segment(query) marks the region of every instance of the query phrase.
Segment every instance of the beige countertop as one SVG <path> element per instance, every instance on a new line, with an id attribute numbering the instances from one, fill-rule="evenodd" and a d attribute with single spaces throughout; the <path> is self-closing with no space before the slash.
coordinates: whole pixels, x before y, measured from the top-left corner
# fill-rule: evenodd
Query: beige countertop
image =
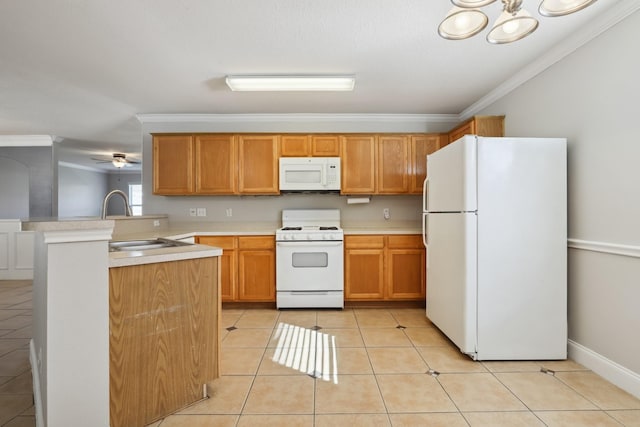
<path id="1" fill-rule="evenodd" d="M 198 235 L 204 236 L 245 235 L 275 235 L 276 230 L 281 227 L 281 223 L 249 222 L 188 222 L 186 223 L 171 223 L 167 228 L 137 233 L 130 233 L 118 236 L 118 239 L 146 237 L 165 237 L 171 239 L 184 239 Z M 342 224 L 345 235 L 372 234 L 418 234 L 422 233 L 420 222 L 396 222 L 392 223 L 382 222 L 373 222 L 375 223 Z"/>
<path id="2" fill-rule="evenodd" d="M 109 268 L 156 263 L 218 256 L 222 256 L 222 249 L 215 247 L 204 245 L 195 244 L 193 245 L 165 248 L 136 251 L 115 251 L 109 253 Z"/>

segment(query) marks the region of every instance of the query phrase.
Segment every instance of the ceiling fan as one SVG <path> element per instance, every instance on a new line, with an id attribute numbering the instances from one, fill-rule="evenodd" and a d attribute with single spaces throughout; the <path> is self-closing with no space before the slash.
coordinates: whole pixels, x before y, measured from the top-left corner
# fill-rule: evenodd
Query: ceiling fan
<path id="1" fill-rule="evenodd" d="M 140 164 L 140 161 L 127 159 L 125 154 L 119 153 L 113 153 L 113 154 L 111 159 L 107 158 L 91 158 L 98 163 L 112 163 L 115 167 L 119 169 L 125 167 L 130 167 L 134 164 Z"/>

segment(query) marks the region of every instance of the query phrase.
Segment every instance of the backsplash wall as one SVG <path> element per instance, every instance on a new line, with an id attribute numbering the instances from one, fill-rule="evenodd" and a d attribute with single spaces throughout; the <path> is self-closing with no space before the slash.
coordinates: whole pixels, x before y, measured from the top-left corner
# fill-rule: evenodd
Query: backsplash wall
<path id="1" fill-rule="evenodd" d="M 319 208 L 340 208 L 342 224 L 354 225 L 362 223 L 385 222 L 391 225 L 409 222 L 420 222 L 422 200 L 421 196 L 372 196 L 368 204 L 348 204 L 349 197 L 332 194 L 286 194 L 278 196 L 195 196 L 191 197 L 171 196 L 153 196 L 149 202 L 144 201 L 144 214 L 168 214 L 170 222 L 201 222 L 205 221 L 220 222 L 272 222 L 280 225 L 282 210 L 298 208 L 310 209 Z M 190 208 L 206 208 L 206 217 L 190 216 Z M 384 221 L 383 215 L 383 208 L 390 208 L 390 220 Z M 231 216 L 227 216 L 227 209 L 231 210 Z"/>

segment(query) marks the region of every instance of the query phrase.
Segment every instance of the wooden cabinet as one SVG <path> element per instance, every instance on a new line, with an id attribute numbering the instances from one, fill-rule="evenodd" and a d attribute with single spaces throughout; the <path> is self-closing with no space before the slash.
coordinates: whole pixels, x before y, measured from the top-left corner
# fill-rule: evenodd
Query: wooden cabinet
<path id="1" fill-rule="evenodd" d="M 180 195 L 193 193 L 194 189 L 194 138 L 190 135 L 154 135 L 153 140 L 153 193 L 167 195 Z"/>
<path id="2" fill-rule="evenodd" d="M 199 194 L 233 194 L 237 192 L 236 187 L 236 178 L 237 174 L 236 161 L 236 149 L 234 136 L 227 134 L 204 134 L 206 135 L 195 135 L 195 192 Z"/>
<path id="3" fill-rule="evenodd" d="M 242 194 L 279 194 L 279 180 L 278 169 L 279 147 L 279 136 L 275 135 L 238 135 L 237 138 L 239 163 L 238 178 L 238 191 Z"/>
<path id="4" fill-rule="evenodd" d="M 344 282 L 345 288 L 345 300 L 375 299 L 379 300 L 384 298 L 384 286 L 385 282 L 384 273 L 384 236 L 345 236 L 344 242 L 345 248 L 344 270 L 345 278 Z"/>
<path id="5" fill-rule="evenodd" d="M 224 250 L 221 259 L 221 297 L 223 302 L 243 301 L 248 302 L 270 302 L 275 301 L 275 241 L 273 236 L 196 236 L 196 243 L 220 247 Z"/>
<path id="6" fill-rule="evenodd" d="M 275 240 L 273 236 L 242 236 L 238 238 L 238 301 L 268 302 L 275 301 Z"/>
<path id="7" fill-rule="evenodd" d="M 387 235 L 386 269 L 387 299 L 425 299 L 426 270 L 425 268 L 426 264 L 425 249 L 420 235 Z"/>
<path id="8" fill-rule="evenodd" d="M 348 136 L 341 136 L 340 140 L 341 148 L 341 194 L 373 194 L 375 191 L 376 145 L 376 135 L 350 135 Z"/>
<path id="9" fill-rule="evenodd" d="M 161 195 L 213 195 L 236 194 L 279 194 L 278 173 L 279 137 L 266 135 L 197 134 L 193 135 L 162 135 L 158 134 L 153 136 L 153 193 Z"/>
<path id="10" fill-rule="evenodd" d="M 327 135 L 323 134 L 307 135 L 287 134 L 281 136 L 281 146 L 280 155 L 283 157 L 335 157 L 340 156 L 340 141 L 338 135 Z"/>
<path id="11" fill-rule="evenodd" d="M 237 238 L 233 236 L 196 236 L 196 243 L 219 247 L 223 252 L 220 261 L 220 286 L 221 298 L 223 302 L 238 300 L 237 281 Z"/>
<path id="12" fill-rule="evenodd" d="M 203 386 L 219 376 L 219 327 L 220 303 L 217 285 L 218 257 L 211 257 L 113 268 L 109 268 L 109 377 L 110 425 L 114 427 L 145 426 L 203 398 Z"/>
<path id="13" fill-rule="evenodd" d="M 346 235 L 345 240 L 345 300 L 357 301 L 370 300 L 424 300 L 425 296 L 426 273 L 425 266 L 425 249 L 420 235 Z"/>
<path id="14" fill-rule="evenodd" d="M 426 156 L 438 150 L 442 140 L 448 141 L 448 135 L 444 134 L 426 134 L 422 135 L 413 135 L 410 137 L 411 151 L 411 170 L 409 186 L 409 194 L 423 194 L 423 184 L 427 174 Z"/>
<path id="15" fill-rule="evenodd" d="M 499 137 L 504 136 L 504 116 L 474 116 L 474 117 L 462 123 L 448 133 L 448 137 L 445 145 L 458 139 L 465 135 L 475 135 L 491 137 Z"/>
<path id="16" fill-rule="evenodd" d="M 376 143 L 377 150 L 376 175 L 376 193 L 381 194 L 398 194 L 407 193 L 409 189 L 410 174 L 411 172 L 409 159 L 410 151 L 410 142 L 408 137 L 403 135 L 378 135 Z"/>

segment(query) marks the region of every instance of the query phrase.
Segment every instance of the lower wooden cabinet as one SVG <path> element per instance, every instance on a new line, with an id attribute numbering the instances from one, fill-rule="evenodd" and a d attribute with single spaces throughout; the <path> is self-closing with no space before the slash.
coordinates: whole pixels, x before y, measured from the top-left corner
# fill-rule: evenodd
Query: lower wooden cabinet
<path id="1" fill-rule="evenodd" d="M 400 300 L 423 300 L 425 296 L 426 283 L 425 256 L 425 249 L 420 235 L 346 235 L 345 240 L 345 300 L 349 301 Z"/>
<path id="2" fill-rule="evenodd" d="M 224 251 L 221 260 L 221 276 L 220 280 L 221 292 L 221 298 L 223 302 L 275 302 L 275 240 L 273 236 L 196 236 L 196 243 L 220 247 Z"/>

